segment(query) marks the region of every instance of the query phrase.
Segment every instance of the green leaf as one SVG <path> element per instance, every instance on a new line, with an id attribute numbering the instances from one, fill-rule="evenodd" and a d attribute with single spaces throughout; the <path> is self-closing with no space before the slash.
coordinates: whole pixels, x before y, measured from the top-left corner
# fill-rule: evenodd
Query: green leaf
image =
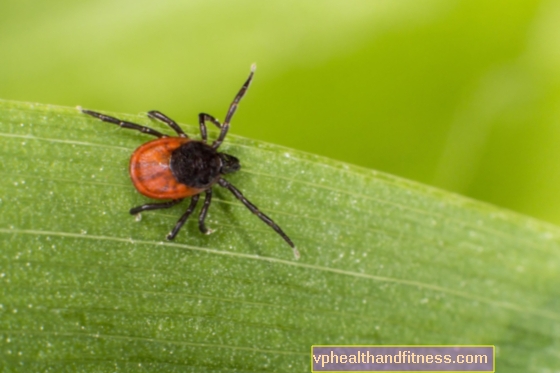
<path id="1" fill-rule="evenodd" d="M 227 191 L 217 187 L 207 224 L 217 231 L 208 237 L 199 233 L 196 218 L 191 218 L 173 243 L 163 239 L 185 209 L 186 202 L 169 210 L 146 212 L 138 222 L 127 210 L 148 201 L 131 186 L 127 169 L 130 153 L 151 137 L 96 120 L 73 109 L 0 100 L 0 360 L 8 371 L 151 371 L 155 372 L 216 371 L 308 371 L 312 344 L 496 344 L 498 371 L 551 371 L 560 368 L 560 230 L 555 226 L 403 179 L 300 152 L 235 136 L 235 122 L 222 150 L 240 158 L 243 170 L 227 178 L 287 232 L 301 252 L 301 260 L 295 260 L 289 247 L 276 233 L 256 218 Z M 170 130 L 144 116 L 114 115 L 166 131 Z M 183 128 L 192 135 L 198 132 L 196 125 Z"/>

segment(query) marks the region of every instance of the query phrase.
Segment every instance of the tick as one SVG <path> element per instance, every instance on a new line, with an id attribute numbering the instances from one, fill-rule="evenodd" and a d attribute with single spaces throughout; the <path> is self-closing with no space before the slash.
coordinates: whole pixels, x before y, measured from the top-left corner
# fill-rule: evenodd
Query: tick
<path id="1" fill-rule="evenodd" d="M 205 226 L 205 221 L 212 198 L 212 187 L 216 184 L 228 190 L 252 212 L 281 236 L 293 249 L 297 258 L 299 254 L 291 240 L 273 220 L 263 213 L 244 196 L 238 189 L 225 179 L 224 175 L 230 174 L 239 170 L 241 166 L 237 157 L 217 151 L 228 133 L 231 120 L 240 101 L 246 93 L 255 73 L 255 65 L 253 65 L 249 76 L 235 97 L 228 110 L 224 122 L 220 123 L 215 117 L 201 112 L 198 117 L 201 135 L 201 140 L 191 139 L 175 121 L 158 111 L 148 111 L 148 117 L 163 122 L 176 132 L 178 136 L 169 136 L 151 128 L 122 120 L 93 111 L 81 109 L 83 113 L 120 127 L 139 131 L 157 138 L 138 147 L 131 156 L 129 170 L 132 183 L 141 194 L 150 198 L 160 200 L 170 200 L 166 202 L 146 204 L 132 208 L 129 213 L 135 215 L 144 211 L 171 208 L 190 196 L 190 204 L 167 237 L 168 241 L 174 239 L 196 207 L 202 193 L 204 193 L 204 202 L 198 218 L 199 229 L 205 235 L 213 232 Z M 219 137 L 210 145 L 207 140 L 207 131 L 206 122 L 210 122 L 220 129 Z"/>

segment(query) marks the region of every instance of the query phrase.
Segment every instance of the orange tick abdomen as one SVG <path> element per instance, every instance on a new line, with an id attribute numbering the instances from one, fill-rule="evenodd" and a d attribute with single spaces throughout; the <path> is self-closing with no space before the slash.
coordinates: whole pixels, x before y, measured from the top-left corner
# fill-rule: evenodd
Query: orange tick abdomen
<path id="1" fill-rule="evenodd" d="M 142 145 L 135 150 L 130 160 L 130 174 L 133 184 L 140 193 L 148 197 L 156 199 L 180 199 L 192 196 L 201 193 L 203 189 L 193 188 L 178 182 L 170 167 L 171 158 L 173 151 L 192 140 L 181 137 L 164 137 L 148 142 Z"/>

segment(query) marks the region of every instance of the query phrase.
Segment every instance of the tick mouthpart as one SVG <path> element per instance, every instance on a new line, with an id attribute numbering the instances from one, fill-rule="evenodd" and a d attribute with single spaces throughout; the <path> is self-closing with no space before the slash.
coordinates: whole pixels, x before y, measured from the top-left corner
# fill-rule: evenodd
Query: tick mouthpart
<path id="1" fill-rule="evenodd" d="M 233 173 L 239 170 L 241 167 L 239 160 L 239 159 L 233 156 L 223 153 L 219 153 L 219 156 L 222 162 L 221 173 L 222 174 L 228 174 Z"/>

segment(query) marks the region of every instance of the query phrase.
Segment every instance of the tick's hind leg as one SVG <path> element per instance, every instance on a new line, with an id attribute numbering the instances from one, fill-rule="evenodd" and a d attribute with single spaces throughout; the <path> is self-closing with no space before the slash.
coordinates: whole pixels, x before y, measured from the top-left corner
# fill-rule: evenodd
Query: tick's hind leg
<path id="1" fill-rule="evenodd" d="M 169 208 L 183 201 L 183 199 L 176 199 L 178 200 L 173 200 L 168 202 L 162 203 L 146 204 L 132 208 L 130 211 L 130 214 L 135 215 L 141 212 L 145 211 Z"/>
<path id="2" fill-rule="evenodd" d="M 207 215 L 208 209 L 211 203 L 212 193 L 212 189 L 208 189 L 205 194 L 205 198 L 204 203 L 199 216 L 199 228 L 202 233 L 208 235 L 212 233 L 213 231 L 212 229 L 208 229 L 205 225 L 205 220 Z"/>
<path id="3" fill-rule="evenodd" d="M 150 118 L 158 120 L 170 126 L 179 136 L 180 137 L 188 138 L 188 137 L 177 123 L 173 120 L 162 113 L 154 110 L 147 113 L 147 114 Z"/>
<path id="4" fill-rule="evenodd" d="M 158 138 L 165 137 L 165 135 L 151 128 L 133 123 L 132 122 L 124 121 L 114 117 L 108 116 L 104 114 L 84 109 L 80 109 L 82 113 L 92 116 L 105 122 L 115 124 L 123 128 L 131 129 L 135 130 L 158 137 Z"/>
<path id="5" fill-rule="evenodd" d="M 167 239 L 169 240 L 173 240 L 175 238 L 179 231 L 185 223 L 189 216 L 191 215 L 195 208 L 197 204 L 200 195 L 196 195 L 191 198 L 191 202 L 188 208 L 178 221 L 172 231 L 167 235 Z"/>

